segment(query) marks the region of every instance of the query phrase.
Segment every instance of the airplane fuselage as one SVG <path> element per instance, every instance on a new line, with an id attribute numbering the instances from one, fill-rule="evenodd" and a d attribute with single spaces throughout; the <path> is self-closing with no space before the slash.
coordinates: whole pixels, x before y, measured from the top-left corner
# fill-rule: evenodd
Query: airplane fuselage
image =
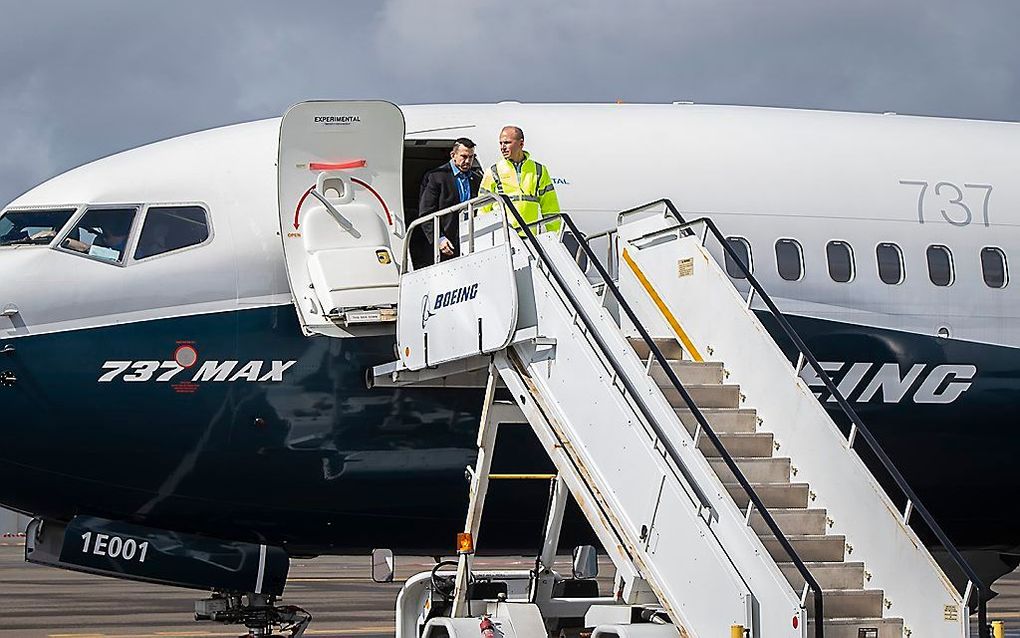
<path id="1" fill-rule="evenodd" d="M 283 545 L 294 553 L 338 553 L 385 545 L 404 550 L 444 550 L 464 519 L 464 467 L 472 462 L 481 395 L 476 390 L 368 389 L 364 370 L 393 359 L 393 337 L 304 337 L 294 309 L 281 246 L 276 167 L 279 121 L 270 120 L 198 133 L 115 155 L 54 178 L 12 202 L 7 211 L 65 207 L 191 205 L 208 210 L 210 240 L 160 257 L 110 264 L 52 245 L 0 246 L 0 308 L 12 303 L 17 311 L 0 319 L 0 369 L 17 380 L 0 388 L 0 504 L 58 520 L 86 513 L 190 532 Z M 512 123 L 525 129 L 527 148 L 552 171 L 561 203 L 588 232 L 611 227 L 616 211 L 666 195 L 690 218 L 709 215 L 727 235 L 744 239 L 756 274 L 954 539 L 968 548 L 1020 548 L 1020 523 L 1000 507 L 1014 498 L 1020 439 L 1008 431 L 1011 407 L 1020 401 L 1020 301 L 1006 275 L 1002 287 L 988 285 L 983 249 L 994 248 L 1008 261 L 1017 257 L 1020 198 L 1016 184 L 1020 128 L 1014 124 L 730 107 L 615 105 L 406 106 L 408 141 L 474 137 L 483 168 L 496 161 L 498 129 Z M 489 516 L 483 542 L 497 549 L 508 539 L 539 533 L 546 486 L 530 486 L 534 510 Z M 509 433 L 499 461 L 516 472 L 546 464 L 525 428 Z M 931 245 L 951 253 L 950 285 L 935 285 L 928 262 Z M 837 281 L 829 266 L 831 241 L 851 249 L 850 281 Z M 784 278 L 777 267 L 777 242 L 799 252 L 799 275 Z M 877 252 L 899 249 L 899 277 L 879 269 Z M 195 352 L 194 366 L 175 365 L 181 347 Z"/>

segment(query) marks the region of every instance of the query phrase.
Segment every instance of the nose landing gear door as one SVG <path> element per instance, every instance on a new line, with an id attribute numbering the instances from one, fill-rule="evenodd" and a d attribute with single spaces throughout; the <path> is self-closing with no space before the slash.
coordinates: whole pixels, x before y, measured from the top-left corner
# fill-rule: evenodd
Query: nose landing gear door
<path id="1" fill-rule="evenodd" d="M 402 201 L 402 161 L 405 126 L 402 113 L 396 105 L 379 101 L 320 101 L 299 103 L 287 111 L 281 123 L 278 167 L 280 224 L 289 281 L 299 317 L 306 335 L 315 333 L 341 337 L 379 334 L 394 331 L 402 239 L 404 232 Z"/>

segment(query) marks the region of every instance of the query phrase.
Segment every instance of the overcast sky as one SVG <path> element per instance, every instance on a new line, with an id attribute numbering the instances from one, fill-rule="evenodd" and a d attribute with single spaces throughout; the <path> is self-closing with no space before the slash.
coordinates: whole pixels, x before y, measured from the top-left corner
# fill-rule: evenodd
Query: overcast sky
<path id="1" fill-rule="evenodd" d="M 0 204 L 43 180 L 78 164 L 147 142 L 218 125 L 279 115 L 291 103 L 312 98 L 384 98 L 400 103 L 520 101 L 553 102 L 666 102 L 678 100 L 1020 120 L 1020 1 L 771 0 L 625 0 L 599 3 L 574 0 L 514 0 L 502 8 L 493 2 L 432 0 L 228 0 L 30 0 L 0 0 Z"/>

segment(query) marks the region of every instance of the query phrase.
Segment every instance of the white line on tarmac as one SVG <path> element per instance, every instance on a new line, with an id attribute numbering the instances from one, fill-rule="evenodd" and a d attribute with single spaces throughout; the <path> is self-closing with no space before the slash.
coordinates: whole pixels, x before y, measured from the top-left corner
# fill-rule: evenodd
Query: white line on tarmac
<path id="1" fill-rule="evenodd" d="M 144 634 L 75 633 L 66 633 L 48 634 L 49 638 L 210 638 L 231 637 L 236 638 L 237 632 L 223 632 L 164 631 Z M 312 629 L 306 631 L 304 635 L 334 635 L 338 636 L 383 633 L 392 633 L 396 630 L 393 625 L 383 625 L 379 626 L 365 626 L 352 628 Z"/>

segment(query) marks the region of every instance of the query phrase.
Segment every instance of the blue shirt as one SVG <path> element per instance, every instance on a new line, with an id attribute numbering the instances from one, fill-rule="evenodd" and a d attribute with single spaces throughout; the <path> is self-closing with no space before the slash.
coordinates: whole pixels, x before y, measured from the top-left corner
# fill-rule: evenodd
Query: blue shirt
<path id="1" fill-rule="evenodd" d="M 460 202 L 465 202 L 471 198 L 470 190 L 470 177 L 469 172 L 461 171 L 451 159 L 450 163 L 458 190 L 460 198 Z"/>

